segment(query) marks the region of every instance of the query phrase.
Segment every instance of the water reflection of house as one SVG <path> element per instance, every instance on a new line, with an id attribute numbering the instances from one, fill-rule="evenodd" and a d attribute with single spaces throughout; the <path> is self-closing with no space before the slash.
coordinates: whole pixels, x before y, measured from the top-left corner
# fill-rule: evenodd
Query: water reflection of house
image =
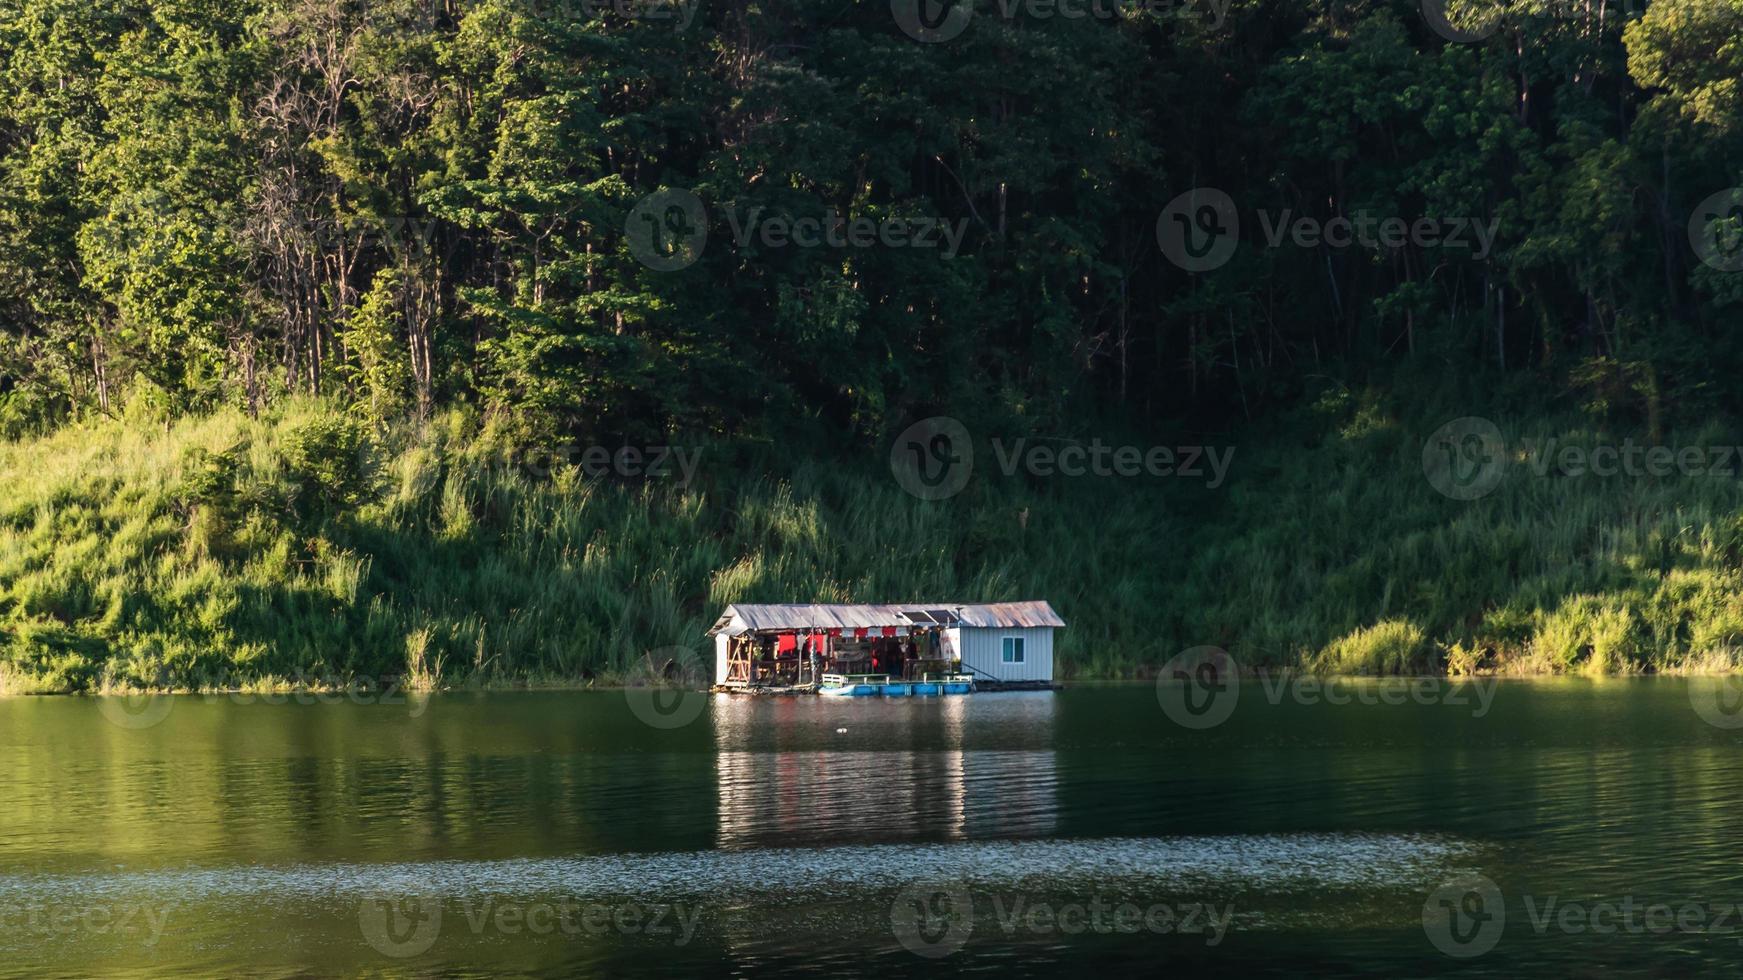
<path id="1" fill-rule="evenodd" d="M 977 683 L 1006 687 L 1049 687 L 1053 679 L 1053 633 L 1066 624 L 1046 601 L 981 604 L 736 604 L 728 606 L 710 632 L 716 644 L 716 682 L 727 689 L 797 687 L 816 683 L 820 674 L 877 674 L 913 680 L 924 674 L 959 670 L 973 675 Z"/>
<path id="2" fill-rule="evenodd" d="M 968 698 L 857 701 L 720 697 L 715 707 L 720 846 L 732 848 L 799 847 L 1042 836 L 1057 832 L 1057 763 L 1053 746 L 1054 696 L 1012 693 Z"/>

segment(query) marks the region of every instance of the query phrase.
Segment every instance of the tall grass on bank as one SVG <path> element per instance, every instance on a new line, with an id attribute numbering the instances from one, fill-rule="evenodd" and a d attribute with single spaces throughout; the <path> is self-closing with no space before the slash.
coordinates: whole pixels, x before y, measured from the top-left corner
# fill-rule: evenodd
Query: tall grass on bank
<path id="1" fill-rule="evenodd" d="M 712 663 L 703 632 L 728 602 L 1052 600 L 1070 623 L 1057 646 L 1062 677 L 1143 675 L 1186 646 L 1222 645 L 1243 664 L 1358 673 L 1477 670 L 1579 672 L 1732 668 L 1743 645 L 1743 480 L 1735 474 L 1571 475 L 1533 465 L 1532 451 L 1549 440 L 1590 447 L 1646 437 L 1511 394 L 1426 405 L 1383 392 L 1333 390 L 1288 422 L 1237 437 L 1231 482 L 1217 491 L 1181 478 L 1043 478 L 979 468 L 965 493 L 943 502 L 921 502 L 903 492 L 881 462 L 772 464 L 737 447 L 703 446 L 696 481 L 595 479 L 570 466 L 545 474 L 507 461 L 467 416 L 450 413 L 415 431 L 376 431 L 319 402 L 293 402 L 258 420 L 230 412 L 169 422 L 128 417 L 0 446 L 0 689 L 10 692 L 216 686 L 394 676 L 418 688 L 631 676 L 679 646 Z M 1505 477 L 1490 495 L 1467 502 L 1440 496 L 1423 476 L 1422 444 L 1436 426 L 1487 405 L 1509 443 Z M 1661 443 L 1714 448 L 1743 441 L 1716 424 Z"/>
<path id="2" fill-rule="evenodd" d="M 1000 599 L 1093 594 L 1074 640 L 1081 664 L 1105 671 L 1139 655 L 1118 605 L 1160 609 L 1160 579 L 1137 575 L 1166 516 L 1145 496 L 1118 507 L 1054 507 L 1022 486 L 981 489 L 942 506 L 915 500 L 882 471 L 801 465 L 778 479 L 707 446 L 693 486 L 658 477 L 636 482 L 591 478 L 575 467 L 536 472 L 493 451 L 462 415 L 447 416 L 416 432 L 375 433 L 322 404 L 302 401 L 257 421 L 236 412 L 164 423 L 107 422 L 0 447 L 0 667 L 39 691 L 245 685 L 262 679 L 398 676 L 417 686 L 621 676 L 644 668 L 649 651 L 685 647 L 711 668 L 705 631 L 728 602 Z M 1155 657 L 1163 648 L 1151 640 L 1140 654 Z"/>
<path id="3" fill-rule="evenodd" d="M 1655 438 L 1643 431 L 1543 403 L 1523 389 L 1443 396 L 1433 401 L 1400 393 L 1447 388 L 1420 379 L 1384 390 L 1332 392 L 1292 428 L 1258 435 L 1211 528 L 1201 528 L 1178 602 L 1196 611 L 1197 642 L 1226 644 L 1243 663 L 1304 663 L 1317 669 L 1369 673 L 1440 669 L 1530 672 L 1610 672 L 1709 669 L 1734 662 L 1743 645 L 1743 461 L 1723 448 L 1743 442 L 1734 429 L 1717 424 Z M 1423 448 L 1436 428 L 1454 419 L 1475 414 L 1492 419 L 1505 441 L 1498 487 L 1476 500 L 1453 500 L 1435 491 L 1424 475 Z M 1606 476 L 1562 466 L 1551 456 L 1566 448 L 1622 447 L 1629 443 L 1701 450 L 1699 467 L 1656 476 L 1643 466 Z"/>

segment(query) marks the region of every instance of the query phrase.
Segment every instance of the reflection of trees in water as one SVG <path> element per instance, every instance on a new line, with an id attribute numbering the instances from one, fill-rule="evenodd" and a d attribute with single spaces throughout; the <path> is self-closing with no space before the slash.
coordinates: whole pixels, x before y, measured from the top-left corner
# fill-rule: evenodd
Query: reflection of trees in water
<path id="1" fill-rule="evenodd" d="M 899 702 L 878 700 L 844 703 L 813 698 L 719 698 L 714 711 L 720 847 L 806 846 L 1044 836 L 1057 831 L 1057 763 L 1053 746 L 1054 697 L 1043 695 L 980 695 Z"/>

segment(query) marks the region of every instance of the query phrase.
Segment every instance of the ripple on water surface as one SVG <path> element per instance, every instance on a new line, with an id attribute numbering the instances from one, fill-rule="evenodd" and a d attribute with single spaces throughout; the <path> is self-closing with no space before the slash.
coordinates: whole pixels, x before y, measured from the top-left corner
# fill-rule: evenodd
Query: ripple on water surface
<path id="1" fill-rule="evenodd" d="M 1409 889 L 1437 879 L 1473 854 L 1470 842 L 1423 835 L 1301 834 L 1215 837 L 997 841 L 611 855 L 564 858 L 365 864 L 308 864 L 279 867 L 244 866 L 78 874 L 17 874 L 0 876 L 0 897 L 11 900 L 96 899 L 146 895 L 192 901 L 247 897 L 280 899 L 350 897 L 384 890 L 433 889 L 448 895 L 561 893 L 578 896 L 673 898 L 896 887 L 929 876 L 989 887 L 1012 886 L 1029 881 L 1141 882 L 1176 887 L 1238 888 L 1277 892 L 1306 888 Z"/>

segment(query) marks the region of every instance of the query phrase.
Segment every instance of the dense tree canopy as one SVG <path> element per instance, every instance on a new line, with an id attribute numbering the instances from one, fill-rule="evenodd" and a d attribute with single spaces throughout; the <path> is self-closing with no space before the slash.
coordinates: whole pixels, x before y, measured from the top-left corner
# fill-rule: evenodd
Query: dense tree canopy
<path id="1" fill-rule="evenodd" d="M 1458 356 L 1544 377 L 1642 417 L 1736 409 L 1734 386 L 1716 383 L 1743 363 L 1731 326 L 1743 296 L 1735 261 L 1743 179 L 1743 0 L 1513 2 L 1474 31 L 1448 31 L 1464 12 L 1397 2 L 1061 5 L 982 1 L 929 29 L 897 3 L 526 0 L 5 0 L 0 3 L 0 423 L 13 432 L 151 397 L 171 411 L 267 403 L 295 390 L 330 394 L 383 421 L 467 401 L 523 438 L 635 438 L 676 429 L 715 435 L 867 442 L 921 412 L 989 413 L 1034 424 L 1085 414 L 1129 420 L 1251 416 L 1295 393 L 1305 375 L 1401 358 Z M 1197 187 L 1227 194 L 1240 228 L 1225 262 L 1197 271 L 1180 268 L 1157 242 L 1170 203 Z M 1432 230 L 1392 241 L 1385 220 Z M 1344 244 L 1334 219 L 1367 232 Z"/>

